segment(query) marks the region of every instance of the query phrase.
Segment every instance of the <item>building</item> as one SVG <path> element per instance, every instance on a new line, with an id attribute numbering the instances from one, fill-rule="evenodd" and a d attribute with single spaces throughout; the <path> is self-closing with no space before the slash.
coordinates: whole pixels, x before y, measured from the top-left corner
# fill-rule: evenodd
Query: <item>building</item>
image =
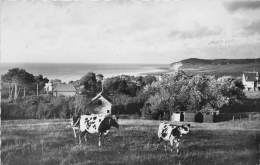
<path id="1" fill-rule="evenodd" d="M 178 112 L 174 112 L 171 117 L 171 121 L 178 122 L 198 122 L 202 123 L 203 122 L 207 123 L 211 123 L 215 121 L 214 118 L 216 116 L 219 114 L 219 111 L 207 110 L 209 111 L 195 112 L 184 112 L 182 111 Z"/>
<path id="2" fill-rule="evenodd" d="M 93 108 L 94 113 L 99 114 L 105 114 L 110 115 L 111 113 L 112 103 L 109 101 L 103 96 L 102 97 L 102 93 L 101 91 L 98 95 L 91 99 L 93 100 L 91 100 L 92 104 L 95 104 L 94 110 Z"/>
<path id="3" fill-rule="evenodd" d="M 74 96 L 76 94 L 76 90 L 74 86 L 71 84 L 67 84 L 59 83 L 61 84 L 57 84 L 53 85 L 53 92 L 52 90 L 53 96 L 65 96 L 69 97 L 70 96 Z"/>
<path id="4" fill-rule="evenodd" d="M 248 92 L 250 90 L 256 90 L 260 88 L 259 77 L 259 76 L 258 72 L 244 72 L 242 75 L 242 82 L 246 90 L 247 88 Z"/>
<path id="5" fill-rule="evenodd" d="M 44 89 L 45 93 L 46 93 L 49 94 L 47 93 L 52 93 L 53 89 L 53 87 L 52 83 L 45 83 Z"/>
<path id="6" fill-rule="evenodd" d="M 185 112 L 176 112 L 172 113 L 171 117 L 171 121 L 178 121 L 176 122 L 184 121 Z"/>

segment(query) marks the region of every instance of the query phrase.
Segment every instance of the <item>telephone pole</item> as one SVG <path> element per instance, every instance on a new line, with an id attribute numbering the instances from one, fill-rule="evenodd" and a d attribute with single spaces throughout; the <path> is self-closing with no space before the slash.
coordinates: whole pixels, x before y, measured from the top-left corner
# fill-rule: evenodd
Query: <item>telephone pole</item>
<path id="1" fill-rule="evenodd" d="M 37 84 L 37 97 L 38 95 L 38 82 Z"/>

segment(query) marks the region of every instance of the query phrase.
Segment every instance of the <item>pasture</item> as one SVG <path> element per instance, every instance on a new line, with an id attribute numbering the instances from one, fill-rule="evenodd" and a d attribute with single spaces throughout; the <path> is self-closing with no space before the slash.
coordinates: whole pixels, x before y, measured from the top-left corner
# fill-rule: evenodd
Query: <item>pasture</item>
<path id="1" fill-rule="evenodd" d="M 255 165 L 259 163 L 260 124 L 258 120 L 252 121 L 234 121 L 218 123 L 192 123 L 191 132 L 187 135 L 183 137 L 179 156 L 176 152 L 164 151 L 163 142 L 157 150 L 157 133 L 158 121 L 142 120 L 131 120 L 119 119 L 120 126 L 119 130 L 113 128 L 109 134 L 103 141 L 103 145 L 100 149 L 97 144 L 99 139 L 94 135 L 88 135 L 88 141 L 79 146 L 74 139 L 72 129 L 70 128 L 68 120 L 27 120 L 1 121 L 1 137 L 2 141 L 1 152 L 1 160 L 3 165 L 53 165 L 57 164 L 66 165 L 75 164 L 79 165 L 88 164 L 152 164 L 201 165 L 211 164 L 218 165 L 235 165 Z"/>

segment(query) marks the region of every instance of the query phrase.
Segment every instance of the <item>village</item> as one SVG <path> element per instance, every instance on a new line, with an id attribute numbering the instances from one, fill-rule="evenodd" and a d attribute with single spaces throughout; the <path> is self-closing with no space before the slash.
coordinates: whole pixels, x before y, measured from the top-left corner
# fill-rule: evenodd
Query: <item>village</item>
<path id="1" fill-rule="evenodd" d="M 108 91 L 108 83 L 110 80 L 113 86 L 114 81 L 118 81 L 119 88 L 122 87 L 121 93 L 129 93 L 128 89 L 133 90 L 134 95 L 142 88 L 147 88 L 143 85 L 154 82 L 155 83 L 163 82 L 165 77 L 176 74 L 174 73 L 160 74 L 162 73 L 152 76 L 146 76 L 147 80 L 151 79 L 149 83 L 144 81 L 145 77 L 132 77 L 124 75 L 114 78 L 107 78 L 106 80 L 102 74 L 97 74 L 95 77 L 96 87 L 95 91 L 91 91 L 86 90 L 84 83 L 80 83 L 80 81 L 65 83 L 60 80 L 56 79 L 50 81 L 41 86 L 42 88 L 39 93 L 39 88 L 37 83 L 37 89 L 36 96 L 45 96 L 71 98 L 81 99 L 81 103 L 71 110 L 68 116 L 70 116 L 76 113 L 97 114 L 117 114 L 127 118 L 134 118 L 151 119 L 155 118 L 160 119 L 164 119 L 179 122 L 204 122 L 208 123 L 245 118 L 253 118 L 256 110 L 252 109 L 248 113 L 243 106 L 237 112 L 232 110 L 226 111 L 209 107 L 199 111 L 181 109 L 177 107 L 177 109 L 157 111 L 157 117 L 154 117 L 154 113 L 152 113 L 151 106 L 152 102 L 147 101 L 145 103 L 136 103 L 139 105 L 134 105 L 133 103 L 127 104 L 125 100 L 125 103 L 117 103 L 113 101 L 117 95 L 118 89 Z M 257 99 L 259 94 L 260 89 L 259 72 L 243 72 L 240 80 L 242 84 L 245 98 L 251 99 Z M 10 93 L 15 96 L 14 84 L 13 82 L 10 88 L 10 82 L 9 85 L 9 101 L 10 99 Z M 233 110 L 238 106 L 233 105 Z M 24 98 L 23 92 L 20 97 Z M 24 89 L 20 83 L 20 88 Z M 87 76 L 93 75 L 93 72 Z M 131 94 L 128 99 L 132 98 Z M 106 89 L 104 90 L 104 83 Z M 91 80 L 91 78 L 85 81 Z M 130 89 L 131 86 L 134 89 Z"/>
<path id="2" fill-rule="evenodd" d="M 155 163 L 159 160 L 158 156 L 169 155 L 163 159 L 164 162 L 172 160 L 176 163 L 188 164 L 195 159 L 199 162 L 204 162 L 203 158 L 194 157 L 183 160 L 184 153 L 191 155 L 195 152 L 203 156 L 207 151 L 214 158 L 214 151 L 220 142 L 228 146 L 221 149 L 226 160 L 235 163 L 240 156 L 230 157 L 230 154 L 240 154 L 244 149 L 244 144 L 249 151 L 242 161 L 252 163 L 258 160 L 251 152 L 255 152 L 255 145 L 259 136 L 256 131 L 259 124 L 259 103 L 258 99 L 259 87 L 258 72 L 244 72 L 239 81 L 230 77 L 221 77 L 217 79 L 207 75 L 197 75 L 191 76 L 182 71 L 173 73 L 150 76 L 138 77 L 124 75 L 110 78 L 105 78 L 100 74 L 88 73 L 78 81 L 67 83 L 56 80 L 52 80 L 41 85 L 32 83 L 37 86 L 37 93 L 33 87 L 31 92 L 27 86 L 25 92 L 17 93 L 17 97 L 14 101 L 15 91 L 23 91 L 24 87 L 20 84 L 7 83 L 7 91 L 6 99 L 1 104 L 2 111 L 1 115 L 4 138 L 3 144 L 5 149 L 4 153 L 5 163 L 9 164 L 12 159 L 6 158 L 6 154 L 17 152 L 18 148 L 9 148 L 14 145 L 26 145 L 21 148 L 22 153 L 29 153 L 33 158 L 29 162 L 36 163 L 40 161 L 34 157 L 40 156 L 44 158 L 48 164 L 57 164 L 57 162 L 65 162 L 71 165 L 72 159 L 76 162 L 104 162 L 100 159 L 89 158 L 88 155 L 98 150 L 98 157 L 113 160 L 106 152 L 115 153 L 124 156 L 141 151 L 150 152 L 150 156 L 140 154 L 132 159 L 144 162 L 149 161 L 153 157 L 157 157 Z M 157 148 L 156 132 L 159 124 L 158 135 L 164 131 L 159 128 L 166 120 L 179 127 L 191 130 L 189 134 L 184 136 L 185 141 L 181 141 L 175 144 L 181 145 L 173 152 Z M 104 117 L 111 121 L 118 120 L 117 130 L 113 127 L 108 135 L 104 135 L 103 140 L 95 134 L 85 135 L 85 142 L 82 138 L 78 130 L 82 128 L 76 123 L 81 122 L 93 123 L 90 118 L 100 120 Z M 28 161 L 28 155 L 18 154 L 14 158 L 13 163 L 24 162 Z M 185 103 L 189 106 L 183 106 L 183 99 L 189 94 L 188 100 L 195 96 L 196 100 L 203 106 L 191 103 Z M 204 97 L 196 98 L 201 95 L 194 95 L 194 91 L 200 91 L 202 95 L 205 89 L 208 98 L 212 96 L 213 100 L 200 101 Z M 25 128 L 33 135 L 22 142 L 20 138 L 25 139 L 26 134 L 21 135 L 21 128 Z M 212 146 L 207 148 L 212 151 L 196 149 L 210 142 L 206 139 L 211 139 Z M 179 94 L 172 100 L 168 92 L 181 90 Z M 18 138 L 12 144 L 7 142 L 9 138 L 5 134 Z M 230 94 L 224 95 L 218 92 L 224 89 Z M 67 159 L 62 159 L 58 154 L 69 155 Z M 237 146 L 233 152 L 228 149 Z M 9 132 L 10 127 L 15 127 L 13 131 Z M 171 110 L 169 106 L 174 103 L 175 104 Z M 202 83 L 204 88 L 198 89 Z M 188 87 L 183 90 L 183 84 Z M 227 104 L 230 100 L 234 104 Z M 241 142 L 243 146 L 237 148 Z M 120 162 L 126 162 L 125 158 Z M 201 140 L 195 142 L 196 138 Z M 36 130 L 41 130 L 39 134 Z M 44 155 L 48 153 L 52 156 Z M 240 136 L 234 133 L 238 132 Z M 145 102 L 140 102 L 145 99 Z"/>

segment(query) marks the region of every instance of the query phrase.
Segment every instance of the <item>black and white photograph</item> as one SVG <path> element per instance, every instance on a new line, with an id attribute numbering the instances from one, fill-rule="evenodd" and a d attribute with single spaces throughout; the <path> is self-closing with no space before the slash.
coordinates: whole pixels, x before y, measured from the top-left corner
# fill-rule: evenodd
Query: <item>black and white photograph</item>
<path id="1" fill-rule="evenodd" d="M 0 34 L 1 116 L 0 165 L 6 165 L 260 165 L 260 0 L 55 0 L 0 0 Z"/>

